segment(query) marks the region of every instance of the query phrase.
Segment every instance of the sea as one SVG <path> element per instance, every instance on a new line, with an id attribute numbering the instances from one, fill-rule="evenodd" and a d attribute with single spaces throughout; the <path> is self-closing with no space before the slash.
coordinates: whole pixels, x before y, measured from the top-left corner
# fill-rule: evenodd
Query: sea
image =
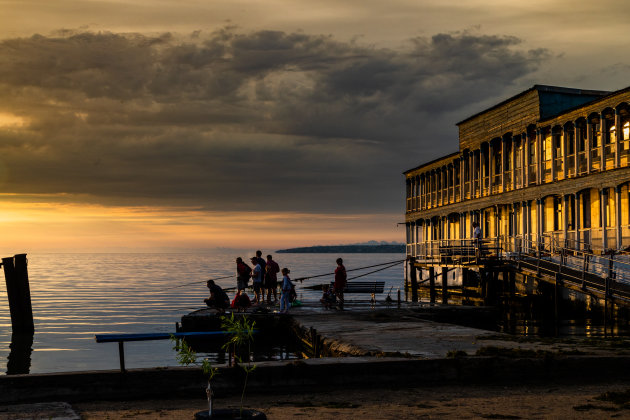
<path id="1" fill-rule="evenodd" d="M 96 343 L 95 334 L 175 332 L 175 325 L 182 316 L 205 306 L 203 300 L 208 294 L 205 280 L 222 278 L 215 282 L 223 287 L 235 287 L 235 259 L 240 256 L 247 262 L 255 250 L 235 250 L 222 249 L 205 252 L 181 253 L 39 253 L 28 254 L 28 271 L 35 328 L 34 336 L 12 336 L 11 321 L 5 281 L 0 281 L 0 374 L 15 373 L 43 373 L 119 369 L 118 343 Z M 293 279 L 325 274 L 323 276 L 297 283 L 298 299 L 304 302 L 317 302 L 322 294 L 302 287 L 330 282 L 338 257 L 342 257 L 347 270 L 404 260 L 404 254 L 333 254 L 275 253 L 263 250 L 263 255 L 273 254 L 280 267 L 289 267 Z M 173 344 L 170 340 L 125 342 L 125 363 L 127 368 L 143 368 L 177 366 Z M 398 289 L 403 290 L 403 262 L 389 268 L 366 276 L 361 279 L 385 281 L 385 294 L 391 293 L 394 300 Z M 375 267 L 348 272 L 349 279 L 380 269 Z"/>

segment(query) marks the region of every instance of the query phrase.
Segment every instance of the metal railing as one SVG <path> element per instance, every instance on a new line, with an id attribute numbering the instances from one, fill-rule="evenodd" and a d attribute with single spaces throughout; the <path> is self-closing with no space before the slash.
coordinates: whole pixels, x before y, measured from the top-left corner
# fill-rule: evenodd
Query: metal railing
<path id="1" fill-rule="evenodd" d="M 511 236 L 506 235 L 478 240 L 468 238 L 461 239 L 434 240 L 415 244 L 410 250 L 419 261 L 436 264 L 443 263 L 477 264 L 486 259 L 502 259 L 516 262 L 521 261 L 529 262 L 539 267 L 545 263 L 554 267 L 556 273 L 571 277 L 575 283 L 584 283 L 589 275 L 611 280 L 612 285 L 616 282 L 630 286 L 630 255 L 624 254 L 601 254 L 593 252 L 590 243 L 562 237 L 554 234 L 527 234 Z"/>

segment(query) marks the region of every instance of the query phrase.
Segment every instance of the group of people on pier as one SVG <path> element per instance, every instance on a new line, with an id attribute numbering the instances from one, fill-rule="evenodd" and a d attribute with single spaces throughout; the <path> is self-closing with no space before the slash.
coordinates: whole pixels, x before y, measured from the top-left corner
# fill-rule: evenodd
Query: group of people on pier
<path id="1" fill-rule="evenodd" d="M 273 259 L 272 255 L 268 255 L 266 260 L 262 258 L 262 251 L 258 250 L 255 256 L 250 258 L 252 267 L 245 263 L 241 257 L 236 258 L 237 280 L 236 294 L 231 303 L 225 291 L 212 280 L 208 280 L 207 285 L 210 292 L 210 297 L 204 301 L 208 306 L 223 311 L 229 307 L 236 310 L 244 310 L 253 305 L 265 303 L 265 294 L 267 304 L 278 304 L 278 285 L 281 289 L 280 300 L 280 313 L 288 313 L 291 303 L 295 297 L 295 288 L 289 276 L 290 271 L 287 267 L 280 270 L 279 266 Z M 252 288 L 254 292 L 254 297 L 251 301 L 245 290 L 249 285 L 250 279 L 252 283 Z M 278 273 L 282 274 L 282 282 L 278 282 Z"/>
<path id="2" fill-rule="evenodd" d="M 251 306 L 265 303 L 265 294 L 267 304 L 278 304 L 278 286 L 280 286 L 280 313 L 288 313 L 289 309 L 296 298 L 295 287 L 289 276 L 290 270 L 285 267 L 280 270 L 279 266 L 273 259 L 272 255 L 268 255 L 266 260 L 262 258 L 262 252 L 258 249 L 255 256 L 250 258 L 253 268 L 246 264 L 241 257 L 236 258 L 237 283 L 235 297 L 231 302 L 226 292 L 212 280 L 208 280 L 207 284 L 210 294 L 209 298 L 204 300 L 207 306 L 224 312 L 228 307 L 238 311 L 245 310 Z M 343 309 L 344 299 L 343 291 L 346 286 L 347 277 L 342 258 L 336 259 L 335 279 L 332 288 L 325 285 L 323 289 L 323 295 L 320 302 L 329 308 L 337 303 Z M 250 299 L 245 290 L 248 286 L 251 279 L 254 295 L 253 301 Z M 278 273 L 282 273 L 282 281 L 278 282 Z"/>

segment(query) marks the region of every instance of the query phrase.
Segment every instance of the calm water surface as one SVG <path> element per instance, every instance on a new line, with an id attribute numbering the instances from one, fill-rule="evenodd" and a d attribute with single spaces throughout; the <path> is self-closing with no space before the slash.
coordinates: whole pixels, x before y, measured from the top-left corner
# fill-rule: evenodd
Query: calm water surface
<path id="1" fill-rule="evenodd" d="M 30 373 L 41 373 L 85 370 L 118 369 L 117 343 L 95 343 L 94 334 L 161 332 L 173 332 L 182 315 L 203 307 L 203 299 L 208 296 L 205 280 L 234 274 L 236 256 L 247 259 L 253 255 L 253 250 L 223 250 L 210 253 L 188 254 L 28 254 L 28 265 L 35 329 L 30 357 Z M 291 268 L 291 277 L 295 278 L 332 272 L 336 266 L 335 259 L 341 255 L 348 269 L 404 259 L 404 254 L 274 254 L 279 266 Z M 176 366 L 172 343 L 167 340 L 125 343 L 125 359 L 127 368 Z M 5 282 L 0 280 L 0 374 L 6 374 L 11 342 L 11 325 Z M 365 280 L 386 280 L 386 292 L 393 288 L 394 292 L 403 286 L 403 263 L 395 267 L 365 277 Z M 298 283 L 298 297 L 306 301 L 319 299 L 320 292 L 301 291 Z M 216 281 L 223 287 L 235 286 L 234 278 Z M 304 282 L 304 286 L 332 280 L 332 276 Z M 350 278 L 375 269 L 348 273 Z M 27 339 L 26 348 L 31 347 Z"/>

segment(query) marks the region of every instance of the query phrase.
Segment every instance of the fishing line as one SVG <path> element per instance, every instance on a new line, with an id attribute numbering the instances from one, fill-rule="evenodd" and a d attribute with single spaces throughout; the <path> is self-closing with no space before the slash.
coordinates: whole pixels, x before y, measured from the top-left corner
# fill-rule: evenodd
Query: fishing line
<path id="1" fill-rule="evenodd" d="M 381 271 L 391 268 L 399 264 L 400 262 L 400 261 L 393 264 L 383 268 L 366 273 L 350 278 L 347 279 L 347 281 L 353 280 L 358 278 L 362 277 Z"/>
<path id="2" fill-rule="evenodd" d="M 162 289 L 163 290 L 167 290 L 186 286 L 199 283 L 202 282 L 201 280 L 197 280 L 197 281 L 186 283 L 180 285 L 169 287 Z M 230 278 L 235 276 L 234 274 L 226 276 L 204 280 L 203 281 L 206 282 L 210 280 L 214 280 L 212 281 Z"/>
<path id="3" fill-rule="evenodd" d="M 378 267 L 380 266 L 394 264 L 394 265 L 404 261 L 406 261 L 406 259 L 401 260 L 393 261 L 373 265 L 356 268 L 354 269 L 346 270 L 346 272 L 349 272 L 356 271 L 368 268 Z M 311 279 L 321 277 L 327 276 L 336 274 L 333 272 L 324 274 L 317 275 L 304 277 L 293 279 L 294 281 L 298 281 L 303 282 L 303 280 Z M 354 277 L 357 278 L 359 277 Z"/>
<path id="4" fill-rule="evenodd" d="M 349 272 L 361 270 L 369 268 L 378 267 L 385 265 L 389 265 L 387 267 L 349 279 L 348 280 L 354 279 L 370 274 L 390 268 L 401 262 L 406 261 L 406 259 L 401 260 L 393 261 L 367 266 L 346 270 L 346 272 Z M 301 281 L 316 278 L 327 276 L 336 274 L 332 272 L 328 273 L 311 276 L 304 277 L 293 279 L 293 281 Z M 202 282 L 200 279 L 196 281 L 190 282 L 161 289 L 164 290 L 169 290 L 173 289 L 187 286 L 195 284 Z M 234 277 L 237 275 L 232 275 L 204 280 L 204 282 L 211 280 L 220 280 Z M 236 287 L 232 287 L 230 288 L 225 288 L 222 290 L 232 290 Z"/>

